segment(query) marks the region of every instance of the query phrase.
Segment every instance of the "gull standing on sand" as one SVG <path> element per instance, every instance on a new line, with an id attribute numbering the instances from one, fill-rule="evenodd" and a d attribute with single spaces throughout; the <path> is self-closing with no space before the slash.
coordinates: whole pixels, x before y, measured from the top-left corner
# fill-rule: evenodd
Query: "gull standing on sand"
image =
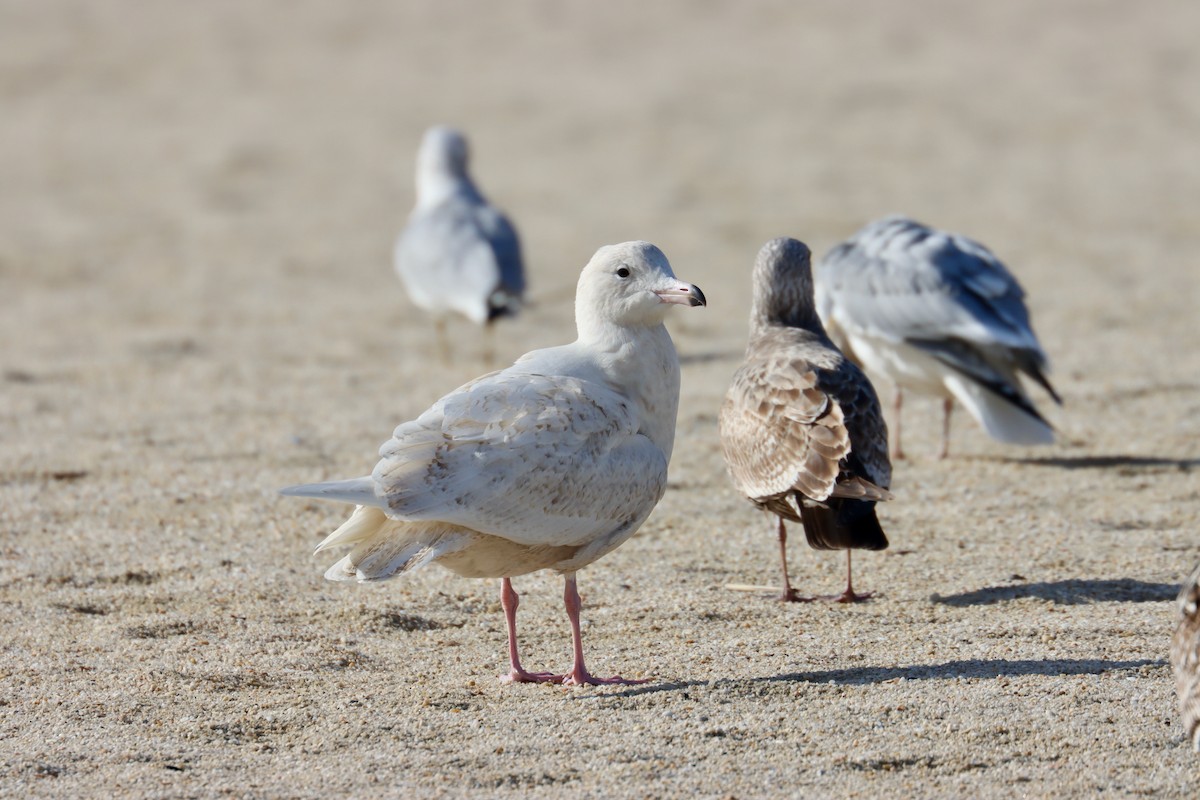
<path id="1" fill-rule="evenodd" d="M 818 309 L 831 335 L 849 356 L 874 374 L 887 376 L 895 385 L 894 457 L 904 458 L 899 420 L 904 389 L 943 397 L 943 433 L 940 457 L 948 456 L 951 410 L 956 399 L 994 439 L 1013 444 L 1051 444 L 1054 430 L 1033 405 L 1017 376 L 1021 371 L 1039 383 L 1060 406 L 1061 400 L 1046 377 L 1048 361 L 1031 326 L 1022 288 L 1008 270 L 986 247 L 968 238 L 936 230 L 900 215 L 874 221 L 825 255 L 818 268 L 816 286 Z"/>
<path id="2" fill-rule="evenodd" d="M 501 600 L 507 623 L 510 663 L 507 681 L 577 684 L 634 683 L 621 678 L 597 679 L 584 667 L 575 572 L 616 548 L 635 533 L 664 494 L 675 432 L 680 382 L 677 354 L 663 321 L 672 305 L 705 306 L 705 297 L 697 287 L 676 279 L 663 252 L 645 241 L 602 247 L 584 268 L 578 282 L 575 309 L 578 337 L 574 343 L 527 353 L 507 369 L 480 377 L 442 398 L 415 420 L 400 425 L 380 450 L 381 459 L 368 477 L 287 488 L 283 494 L 337 500 L 358 505 L 350 518 L 319 545 L 317 552 L 347 544 L 353 549 L 325 573 L 330 580 L 381 580 L 435 562 L 464 577 L 501 578 Z M 518 597 L 509 579 L 541 569 L 554 569 L 565 576 L 564 600 L 573 635 L 574 663 L 566 675 L 526 672 L 518 658 L 516 627 Z"/>
<path id="3" fill-rule="evenodd" d="M 788 578 L 785 520 L 802 523 L 808 543 L 813 549 L 847 549 L 847 588 L 837 600 L 850 603 L 871 596 L 855 593 L 852 583 L 850 549 L 884 550 L 889 544 L 875 514 L 875 501 L 888 500 L 891 470 L 887 452 L 887 431 L 874 389 L 863 373 L 831 343 L 814 308 L 810 250 L 795 239 L 779 238 L 764 244 L 754 264 L 750 335 L 745 360 L 735 374 L 719 414 L 719 430 L 727 468 L 735 486 L 758 507 L 775 515 L 783 573 L 783 601 L 799 600 Z"/>
<path id="4" fill-rule="evenodd" d="M 511 222 L 480 193 L 468 173 L 469 146 L 461 131 L 439 125 L 426 131 L 416 161 L 417 203 L 396 243 L 394 261 L 396 270 L 414 304 L 433 315 L 443 361 L 450 355 L 445 333 L 445 315 L 456 311 L 477 324 L 487 326 L 489 338 L 494 319 L 517 314 L 526 288 L 519 239 Z"/>
<path id="5" fill-rule="evenodd" d="M 1173 667 L 1178 703 L 1183 724 L 1195 751 L 1200 751 L 1200 565 L 1197 565 L 1181 589 L 1177 602 L 1179 620 L 1171 643 L 1170 660 Z"/>

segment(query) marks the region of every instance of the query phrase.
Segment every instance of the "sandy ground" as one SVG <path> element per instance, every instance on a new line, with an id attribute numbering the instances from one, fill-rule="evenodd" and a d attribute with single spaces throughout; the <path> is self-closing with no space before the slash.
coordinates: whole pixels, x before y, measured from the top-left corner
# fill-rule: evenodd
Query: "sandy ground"
<path id="1" fill-rule="evenodd" d="M 1179 2 L 833 3 L 279 3 L 5 2 L 0 5 L 0 784 L 2 796 L 997 797 L 1195 796 L 1198 763 L 1182 739 L 1166 657 L 1176 586 L 1200 555 L 1200 352 L 1196 347 L 1200 245 L 1200 3 Z M 711 302 L 672 320 L 685 384 L 670 491 L 637 538 L 581 574 L 587 646 L 595 672 L 650 678 L 635 689 L 499 685 L 506 658 L 497 587 L 433 570 L 376 587 L 326 583 L 311 550 L 347 509 L 275 495 L 281 485 L 365 473 L 391 429 L 484 368 L 477 331 L 460 321 L 458 358 L 448 367 L 431 358 L 434 338 L 391 274 L 390 244 L 412 201 L 412 156 L 424 126 L 444 120 L 470 132 L 480 183 L 516 219 L 526 246 L 534 307 L 497 333 L 503 358 L 573 338 L 571 299 L 578 270 L 599 244 L 649 238 Z M 776 583 L 776 553 L 767 522 L 729 488 L 718 451 L 715 413 L 745 341 L 751 258 L 767 237 L 793 234 L 821 253 L 870 218 L 898 210 L 987 242 L 1021 277 L 1065 407 L 1038 398 L 1062 433 L 1060 444 L 1036 450 L 1002 447 L 960 417 L 949 462 L 936 461 L 936 402 L 914 400 L 906 417 L 912 459 L 896 466 L 895 501 L 880 511 L 893 548 L 856 558 L 858 584 L 879 594 L 863 606 L 793 605 L 724 590 L 725 583 Z M 518 579 L 527 667 L 565 669 L 570 639 L 554 574 Z M 794 581 L 808 592 L 839 589 L 843 559 L 794 546 Z"/>

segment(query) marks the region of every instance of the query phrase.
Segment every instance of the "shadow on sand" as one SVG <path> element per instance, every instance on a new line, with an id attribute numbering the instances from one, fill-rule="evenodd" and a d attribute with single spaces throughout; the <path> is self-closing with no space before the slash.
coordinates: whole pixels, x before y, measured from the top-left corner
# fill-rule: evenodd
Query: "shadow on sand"
<path id="1" fill-rule="evenodd" d="M 1185 472 L 1200 466 L 1200 458 L 1177 459 L 1123 455 L 1097 455 L 1095 456 L 1061 457 L 1054 456 L 1040 457 L 978 456 L 972 460 L 986 460 L 1023 465 L 1052 467 L 1066 469 L 1102 469 L 1123 468 L 1129 470 L 1147 469 L 1152 470 L 1173 469 Z M 963 456 L 964 459 L 972 459 L 972 456 Z"/>
<path id="2" fill-rule="evenodd" d="M 578 696 L 578 700 L 600 700 L 610 698 L 626 698 L 666 692 L 684 692 L 695 687 L 708 688 L 723 685 L 746 685 L 781 682 L 846 685 L 869 685 L 901 680 L 995 679 L 1000 677 L 1041 676 L 1098 675 L 1111 671 L 1136 669 L 1147 666 L 1166 666 L 1166 660 L 1143 659 L 1123 661 L 1092 659 L 1047 659 L 1043 660 L 958 660 L 935 664 L 894 667 L 869 667 L 789 673 L 745 679 L 719 679 L 708 681 L 669 682 L 629 688 L 621 691 Z"/>
<path id="3" fill-rule="evenodd" d="M 981 678 L 992 679 L 1007 676 L 1051 676 L 1101 674 L 1108 671 L 1136 669 L 1145 666 L 1164 666 L 1167 662 L 1163 660 L 1147 660 L 1115 661 L 1091 659 L 1051 659 L 1047 660 L 962 660 L 937 664 L 887 668 L 869 667 L 784 674 L 757 680 L 858 685 L 881 683 L 894 680 L 928 680 L 966 678 Z"/>
<path id="4" fill-rule="evenodd" d="M 991 604 L 1029 597 L 1048 600 L 1061 605 L 1072 605 L 1096 602 L 1153 602 L 1173 600 L 1178 594 L 1179 586 L 1175 584 L 1154 583 L 1130 579 L 1111 579 L 1091 580 L 1070 579 L 1062 581 L 1025 583 L 1006 586 L 986 587 L 975 591 L 943 596 L 935 594 L 930 598 L 933 603 L 959 607 Z"/>

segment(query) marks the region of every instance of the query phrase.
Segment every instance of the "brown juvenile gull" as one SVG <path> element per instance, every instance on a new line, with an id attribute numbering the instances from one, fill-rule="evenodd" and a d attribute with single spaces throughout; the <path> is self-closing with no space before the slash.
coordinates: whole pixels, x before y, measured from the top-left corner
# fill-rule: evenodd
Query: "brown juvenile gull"
<path id="1" fill-rule="evenodd" d="M 506 216 L 486 200 L 468 173 L 469 145 L 460 130 L 437 125 L 425 133 L 416 161 L 417 203 L 397 241 L 394 256 L 394 266 L 414 304 L 433 315 L 443 361 L 449 353 L 445 330 L 445 314 L 456 311 L 491 332 L 491 323 L 501 317 L 518 313 L 526 286 L 518 234 Z"/>
<path id="2" fill-rule="evenodd" d="M 762 247 L 754 265 L 750 335 L 745 360 L 734 376 L 720 412 L 719 427 L 725 460 L 734 485 L 756 505 L 775 515 L 783 572 L 783 601 L 800 600 L 788 581 L 785 520 L 802 522 L 809 546 L 816 549 L 847 549 L 847 588 L 837 600 L 850 603 L 871 595 L 855 593 L 852 586 L 850 548 L 881 550 L 889 544 L 875 514 L 875 501 L 889 499 L 891 468 L 887 452 L 887 431 L 873 387 L 861 371 L 840 352 L 827 336 L 814 307 L 810 249 L 798 240 L 778 237 Z"/>
<path id="3" fill-rule="evenodd" d="M 961 403 L 991 437 L 1003 442 L 1028 445 L 1052 443 L 1053 429 L 1035 408 L 1017 375 L 1023 372 L 1039 384 L 1061 405 L 1061 400 L 1047 379 L 1048 361 L 1031 326 L 1022 288 L 1001 261 L 981 244 L 965 237 L 940 231 L 901 216 L 890 216 L 871 223 L 825 255 L 818 267 L 816 281 L 817 308 L 832 337 L 849 356 L 873 374 L 885 376 L 895 384 L 894 457 L 902 458 L 900 415 L 904 389 L 943 398 L 943 432 L 940 458 L 949 452 L 950 418 L 955 399 Z"/>
<path id="4" fill-rule="evenodd" d="M 485 375 L 446 395 L 415 420 L 400 425 L 380 450 L 381 458 L 370 477 L 291 487 L 284 494 L 344 501 L 358 505 L 350 518 L 319 545 L 317 552 L 345 544 L 353 549 L 325 573 L 330 580 L 380 580 L 434 563 L 466 577 L 501 578 L 501 600 L 507 620 L 510 666 L 507 681 L 577 684 L 632 683 L 621 678 L 597 679 L 584 667 L 575 572 L 616 548 L 635 533 L 664 494 L 675 433 L 680 376 L 676 350 L 663 322 L 672 305 L 703 306 L 706 299 L 697 287 L 676 279 L 664 254 L 651 243 L 633 242 L 601 248 L 584 268 L 578 281 L 575 309 L 578 337 L 572 344 L 529 352 L 507 369 Z M 553 569 L 565 576 L 564 599 L 573 634 L 574 663 L 566 675 L 526 672 L 519 662 L 516 633 L 517 596 L 509 579 L 541 569 Z"/>
<path id="5" fill-rule="evenodd" d="M 1174 672 L 1176 690 L 1182 721 L 1195 750 L 1200 752 L 1200 565 L 1197 566 L 1183 585 L 1178 597 L 1177 606 L 1180 618 L 1171 643 L 1170 659 Z"/>

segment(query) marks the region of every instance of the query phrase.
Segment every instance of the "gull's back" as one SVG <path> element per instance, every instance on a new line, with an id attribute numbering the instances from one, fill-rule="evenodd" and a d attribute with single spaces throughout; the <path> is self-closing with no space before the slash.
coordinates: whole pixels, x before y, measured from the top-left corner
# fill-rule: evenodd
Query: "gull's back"
<path id="1" fill-rule="evenodd" d="M 900 342 L 934 342 L 954 339 L 988 350 L 1026 351 L 1043 367 L 1046 358 L 1031 326 L 1022 288 L 1009 271 L 986 247 L 968 238 L 940 231 L 896 215 L 872 223 L 832 250 L 822 260 L 817 273 L 817 301 L 822 317 L 849 335 L 864 334 Z"/>
<path id="2" fill-rule="evenodd" d="M 433 209 L 416 211 L 398 241 L 396 249 L 396 268 L 415 304 L 432 313 L 455 311 L 482 325 L 501 316 L 515 314 L 526 289 L 519 240 L 514 228 L 505 216 L 473 192 L 455 193 Z"/>
<path id="3" fill-rule="evenodd" d="M 1032 329 L 1022 288 L 1004 265 L 984 246 L 968 238 L 940 231 L 897 215 L 871 223 L 825 255 L 815 280 L 818 309 L 831 335 L 847 354 L 875 374 L 886 376 L 900 388 L 959 401 L 994 438 L 1011 443 L 1034 444 L 1053 442 L 1053 429 L 1031 402 L 1018 374 L 1023 373 L 1043 387 L 1056 402 L 1062 403 L 1046 376 L 1047 359 Z"/>

